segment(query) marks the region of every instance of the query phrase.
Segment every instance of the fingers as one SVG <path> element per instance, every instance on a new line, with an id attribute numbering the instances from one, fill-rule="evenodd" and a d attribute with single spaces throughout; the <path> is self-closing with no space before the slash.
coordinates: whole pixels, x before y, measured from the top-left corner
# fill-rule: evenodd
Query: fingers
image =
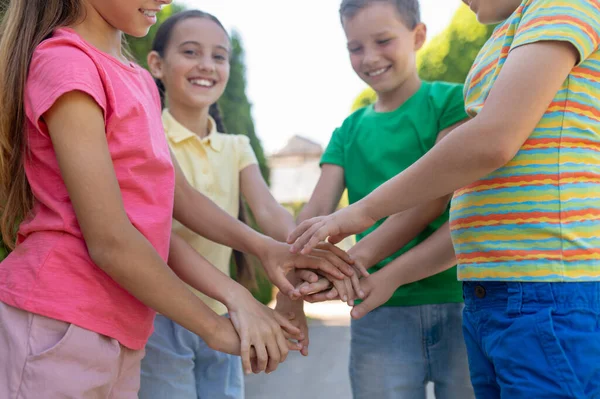
<path id="1" fill-rule="evenodd" d="M 300 340 L 302 338 L 302 334 L 301 329 L 293 324 L 290 320 L 285 318 L 284 316 L 274 310 L 273 313 L 275 320 L 278 324 L 277 327 L 284 330 L 296 339 Z"/>
<path id="2" fill-rule="evenodd" d="M 268 358 L 266 366 L 265 371 L 268 374 L 276 370 L 278 366 L 281 361 L 282 356 L 278 342 L 278 338 L 276 333 L 272 332 L 272 334 L 269 338 L 266 343 Z M 287 356 L 287 345 L 285 345 L 286 353 Z"/>
<path id="3" fill-rule="evenodd" d="M 305 335 L 305 337 L 302 341 L 298 342 L 302 345 L 301 354 L 304 356 L 308 356 L 309 338 L 308 331 L 306 331 L 304 335 Z"/>
<path id="4" fill-rule="evenodd" d="M 330 291 L 322 292 L 316 294 L 310 295 L 305 297 L 304 300 L 310 303 L 324 302 L 327 301 L 334 300 L 339 298 L 339 296 L 336 288 L 332 288 Z"/>
<path id="5" fill-rule="evenodd" d="M 322 241 L 326 240 L 331 233 L 333 226 L 328 222 L 322 222 L 315 225 L 301 236 L 299 240 L 301 242 L 306 242 L 300 253 L 304 254 L 308 254 Z"/>
<path id="6" fill-rule="evenodd" d="M 358 277 L 356 274 L 350 278 L 350 280 L 352 284 L 353 289 L 355 293 L 358 297 L 359 298 L 363 299 L 365 296 L 364 290 L 361 287 L 361 285 Z"/>
<path id="7" fill-rule="evenodd" d="M 321 278 L 315 283 L 310 284 L 306 283 L 303 283 L 299 290 L 303 296 L 307 295 L 311 295 L 319 292 L 324 291 L 331 287 L 332 283 L 326 278 Z"/>
<path id="8" fill-rule="evenodd" d="M 300 269 L 296 271 L 297 275 L 297 277 L 306 282 L 314 283 L 318 281 L 319 280 L 319 276 L 315 273 L 309 270 L 304 269 Z"/>
<path id="9" fill-rule="evenodd" d="M 272 283 L 285 295 L 293 299 L 298 297 L 300 294 L 296 289 L 290 282 L 286 277 L 282 269 L 278 267 L 275 271 L 270 277 Z"/>
<path id="10" fill-rule="evenodd" d="M 266 346 L 265 345 L 260 338 L 257 337 L 253 346 L 256 352 L 256 366 L 253 371 L 257 374 L 266 370 L 268 363 L 268 358 L 269 358 Z"/>
<path id="11" fill-rule="evenodd" d="M 369 277 L 370 275 L 370 274 L 366 268 L 362 264 L 358 263 L 355 262 L 353 265 L 354 269 L 363 277 Z"/>
<path id="12" fill-rule="evenodd" d="M 357 295 L 355 294 L 351 280 L 348 277 L 343 280 L 343 282 L 346 288 L 347 294 L 348 299 L 347 302 L 348 305 L 353 306 L 354 304 L 354 299 L 356 299 Z"/>
<path id="13" fill-rule="evenodd" d="M 354 264 L 354 261 L 347 252 L 329 242 L 322 242 L 316 247 L 319 249 L 329 251 L 345 262 L 350 265 Z"/>
<path id="14" fill-rule="evenodd" d="M 328 250 L 317 249 L 311 252 L 311 256 L 315 256 L 326 259 L 330 264 L 334 266 L 347 276 L 351 276 L 354 275 L 354 268 L 334 253 Z"/>
<path id="15" fill-rule="evenodd" d="M 337 291 L 338 295 L 343 302 L 347 302 L 348 300 L 348 296 L 347 287 L 344 280 L 334 280 L 333 283 L 334 287 Z"/>
<path id="16" fill-rule="evenodd" d="M 251 362 L 250 349 L 250 345 L 249 340 L 247 335 L 241 335 L 241 346 L 240 355 L 242 360 L 242 364 L 245 374 L 250 374 L 253 370 Z"/>
<path id="17" fill-rule="evenodd" d="M 288 236 L 287 243 L 290 244 L 294 244 L 290 250 L 294 253 L 297 253 L 304 246 L 297 243 L 298 239 L 308 230 L 315 224 L 319 222 L 324 217 L 317 217 L 306 220 L 296 227 L 296 229 Z"/>
<path id="18" fill-rule="evenodd" d="M 319 270 L 323 272 L 331 275 L 335 278 L 341 279 L 345 276 L 340 270 L 327 260 L 325 256 L 321 257 L 317 256 L 297 256 L 294 262 L 294 266 L 299 269 L 308 269 Z"/>
<path id="19" fill-rule="evenodd" d="M 351 312 L 351 317 L 358 320 L 366 315 L 380 305 L 375 302 L 374 296 L 369 296 L 358 305 L 354 306 Z"/>

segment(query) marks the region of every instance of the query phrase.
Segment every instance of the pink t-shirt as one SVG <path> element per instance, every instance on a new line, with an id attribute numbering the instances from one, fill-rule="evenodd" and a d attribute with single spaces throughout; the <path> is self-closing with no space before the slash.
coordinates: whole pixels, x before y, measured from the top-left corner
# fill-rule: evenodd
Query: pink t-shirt
<path id="1" fill-rule="evenodd" d="M 136 65 L 127 65 L 89 45 L 72 29 L 57 29 L 53 36 L 40 44 L 34 53 L 25 89 L 26 113 L 26 129 L 29 151 L 25 159 L 25 169 L 35 197 L 35 205 L 29 217 L 20 227 L 17 249 L 0 264 L 0 301 L 17 308 L 71 323 L 113 338 L 131 349 L 142 349 L 151 333 L 155 313 L 127 292 L 91 261 L 60 171 L 48 131 L 42 117 L 62 94 L 77 90 L 89 94 L 104 111 L 107 140 L 126 212 L 133 225 L 146 237 L 166 262 L 168 254 L 174 196 L 174 171 L 163 129 L 158 91 L 149 73 Z"/>

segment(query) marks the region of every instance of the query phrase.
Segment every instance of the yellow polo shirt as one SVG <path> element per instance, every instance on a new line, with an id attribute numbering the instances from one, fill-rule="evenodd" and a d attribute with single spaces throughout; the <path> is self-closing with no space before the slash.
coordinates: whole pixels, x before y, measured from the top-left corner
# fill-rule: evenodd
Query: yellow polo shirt
<path id="1" fill-rule="evenodd" d="M 169 145 L 183 172 L 189 183 L 196 189 L 205 195 L 235 218 L 239 216 L 240 172 L 249 165 L 257 164 L 257 159 L 250 145 L 249 138 L 243 135 L 224 134 L 217 132 L 214 120 L 209 117 L 210 132 L 207 137 L 201 138 L 183 126 L 173 118 L 166 108 L 163 112 L 162 119 Z M 180 236 L 212 264 L 227 275 L 230 275 L 230 261 L 232 254 L 232 249 L 215 243 L 193 232 L 178 222 L 174 220 L 172 231 Z M 210 308 L 220 315 L 227 313 L 226 307 L 219 302 L 202 294 L 190 287 Z"/>

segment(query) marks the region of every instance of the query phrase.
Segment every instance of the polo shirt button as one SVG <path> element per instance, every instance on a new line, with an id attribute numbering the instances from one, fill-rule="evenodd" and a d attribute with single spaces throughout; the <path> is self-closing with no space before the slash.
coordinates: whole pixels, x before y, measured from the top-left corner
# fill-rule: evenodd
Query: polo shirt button
<path id="1" fill-rule="evenodd" d="M 486 291 L 484 287 L 480 285 L 477 285 L 475 288 L 475 294 L 477 298 L 483 299 L 486 295 Z"/>

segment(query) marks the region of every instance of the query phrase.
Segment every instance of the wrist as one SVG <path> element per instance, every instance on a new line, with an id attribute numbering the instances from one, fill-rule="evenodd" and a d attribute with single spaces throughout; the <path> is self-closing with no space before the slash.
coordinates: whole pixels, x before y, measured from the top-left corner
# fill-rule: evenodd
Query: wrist
<path id="1" fill-rule="evenodd" d="M 235 309 L 238 304 L 247 302 L 249 296 L 252 297 L 249 291 L 241 285 L 233 280 L 232 279 L 230 284 L 220 291 L 224 293 L 221 298 L 217 298 L 222 303 L 231 311 Z"/>

